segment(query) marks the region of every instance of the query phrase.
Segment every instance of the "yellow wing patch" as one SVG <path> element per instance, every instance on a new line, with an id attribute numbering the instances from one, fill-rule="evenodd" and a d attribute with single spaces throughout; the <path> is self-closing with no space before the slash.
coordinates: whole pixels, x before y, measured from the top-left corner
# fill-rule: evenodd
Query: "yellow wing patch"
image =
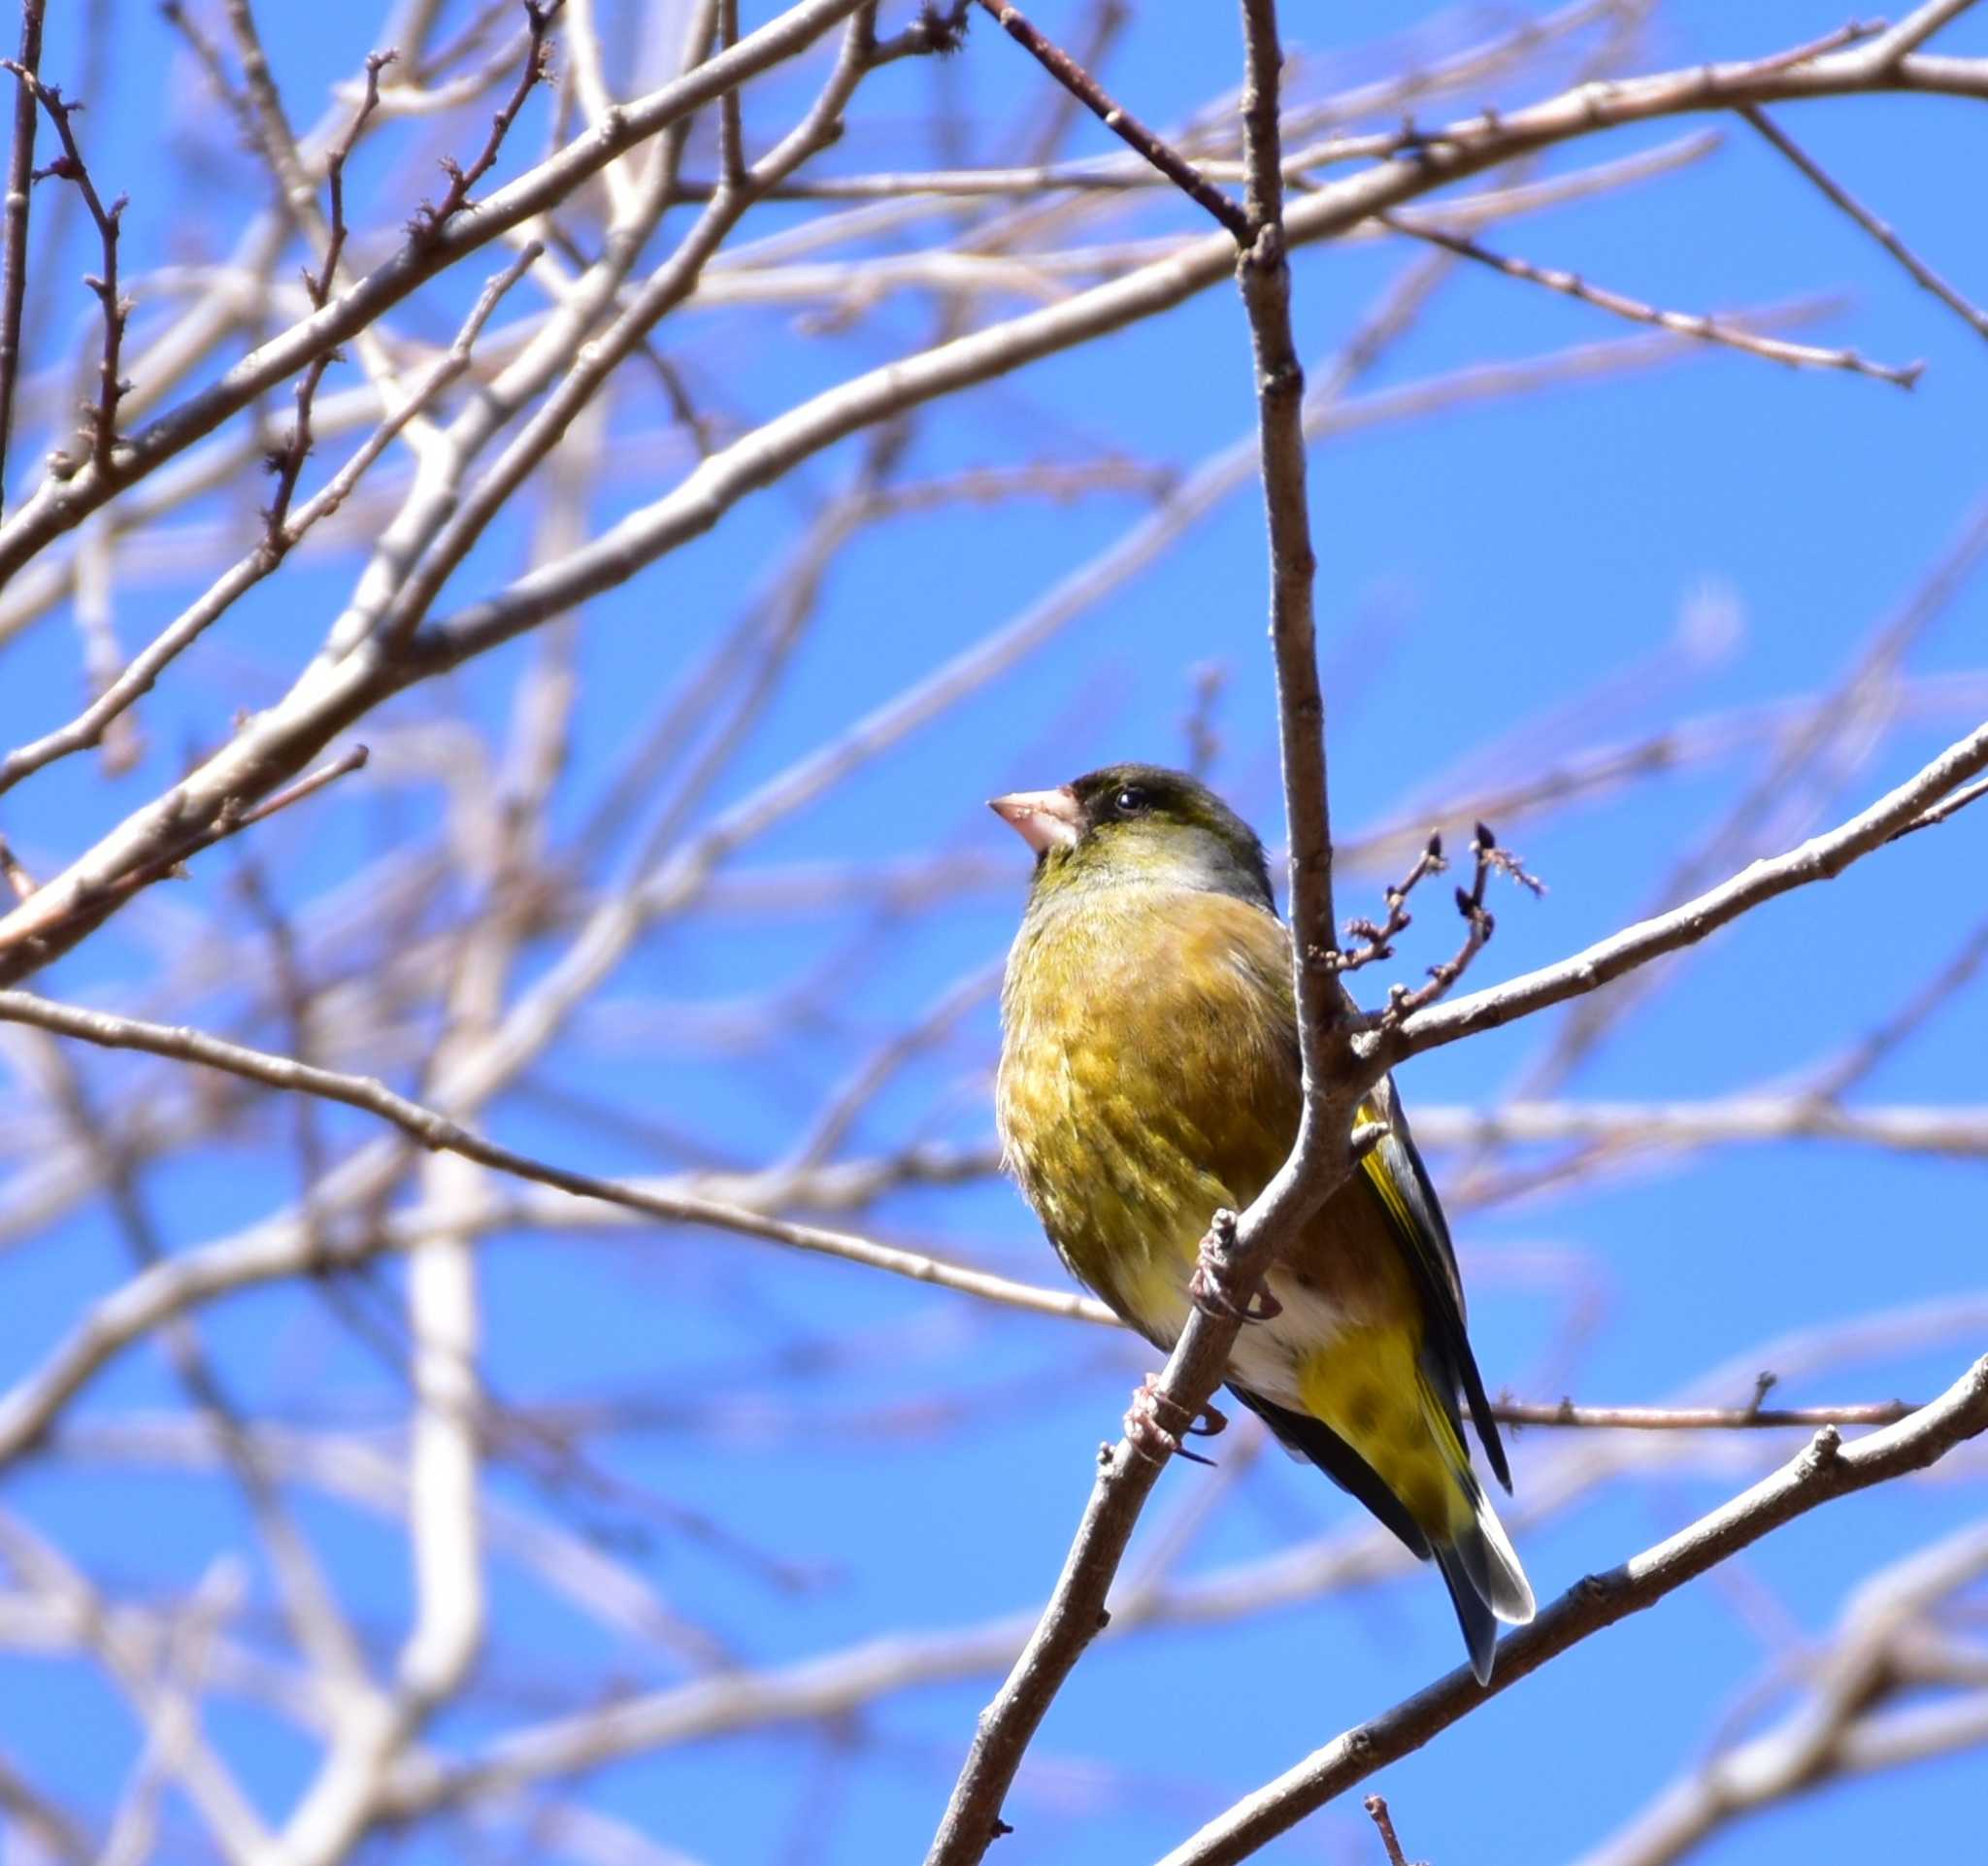
<path id="1" fill-rule="evenodd" d="M 1398 1183 L 1378 1149 L 1371 1149 L 1361 1161 L 1362 1170 L 1373 1187 L 1379 1195 L 1391 1217 L 1404 1237 L 1413 1237 L 1418 1228 Z M 1354 1123 L 1378 1123 L 1382 1117 L 1380 1112 L 1371 1100 L 1360 1104 Z"/>
<path id="2" fill-rule="evenodd" d="M 1364 1327 L 1346 1330 L 1305 1358 L 1298 1371 L 1302 1404 L 1356 1451 L 1422 1530 L 1438 1543 L 1450 1543 L 1475 1520 L 1475 1503 L 1466 1453 L 1419 1366 L 1415 1338 L 1404 1328 Z"/>

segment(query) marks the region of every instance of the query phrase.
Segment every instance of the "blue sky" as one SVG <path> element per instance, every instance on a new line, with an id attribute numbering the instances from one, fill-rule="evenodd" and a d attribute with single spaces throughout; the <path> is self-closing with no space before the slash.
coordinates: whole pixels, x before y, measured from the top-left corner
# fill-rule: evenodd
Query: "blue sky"
<path id="1" fill-rule="evenodd" d="M 1803 338 L 1928 367 L 1916 391 L 1718 352 L 1321 444 L 1311 472 L 1336 822 L 1355 834 L 1674 721 L 1772 706 L 1832 686 L 1978 508 L 1988 350 L 1736 122 L 1713 156 L 1668 179 L 1492 230 L 1486 243 L 1685 311 L 1843 296 Z M 597 1497 L 493 1466 L 492 1496 L 588 1532 L 744 1664 L 788 1666 L 887 1635 L 940 1636 L 1040 1602 L 1146 1351 L 1136 1344 L 733 1238 L 653 1229 L 493 1239 L 480 1256 L 487 1379 L 511 1402 L 639 1397 L 663 1416 L 593 1448 L 626 1489 Z M 932 910 L 885 912 L 851 892 L 783 916 L 714 897 L 646 937 L 530 1081 L 485 1113 L 500 1139 L 586 1170 L 632 1174 L 779 1159 L 855 1063 L 1006 946 L 1027 863 L 980 799 L 1126 756 L 1178 759 L 1195 667 L 1222 669 L 1220 785 L 1273 838 L 1277 799 L 1260 514 L 1247 487 L 1141 575 L 997 680 L 754 841 L 725 876 L 962 854 L 994 867 Z M 1980 1349 L 1983 1164 L 1803 1143 L 1717 1149 L 1541 1198 L 1460 1211 L 1455 1221 L 1487 1383 L 1529 1397 L 1654 1402 L 1722 1371 L 1706 1395 L 1739 1402 L 1784 1337 L 1930 1305 L 1952 1319 L 1906 1348 L 1785 1382 L 1790 1402 L 1931 1395 Z M 1574 1859 L 1697 1757 L 1764 1672 L 1796 1666 L 1868 1571 L 1980 1515 L 1980 1461 L 1833 1506 L 1546 1670 L 1382 1777 L 1410 1856 L 1452 1866 Z M 1259 1781 L 1457 1662 L 1455 1630 L 1435 1575 L 1102 1644 L 1058 1702 L 1012 1799 L 999 1859 L 1032 1866 L 1155 1856 Z M 1680 963 L 1566 1086 L 1573 1099 L 1700 1099 L 1767 1085 L 1828 1057 L 1895 1012 L 1981 915 L 1978 812 L 1765 912 Z M 1124 494 L 895 519 L 846 552 L 765 713 L 700 812 L 705 822 L 1024 610 L 1142 515 Z M 612 1766 L 580 1794 L 710 1866 L 918 1857 L 991 1678 L 892 1694 L 834 1729 L 776 1727 Z M 1226 290 L 996 383 L 917 425 L 906 476 L 1120 450 L 1182 469 L 1247 431 L 1253 406 L 1240 310 Z M 580 824 L 649 718 L 777 570 L 856 456 L 845 446 L 587 610 L 576 649 L 582 684 L 555 835 Z M 359 565 L 351 549 L 307 557 L 248 600 L 147 707 L 148 757 L 115 785 L 80 759 L 0 803 L 0 825 L 34 866 L 73 854 L 287 679 Z M 1482 980 L 1557 957 L 1633 918 L 1767 766 L 1761 741 L 1508 831 L 1551 892 L 1504 898 Z M 1889 97 L 1787 109 L 1778 119 L 1962 286 L 1988 295 L 1978 187 L 1988 132 L 1978 105 Z M 4 1499 L 112 1590 L 163 1599 L 248 1537 L 226 1486 L 88 1453 L 12 1472 Z M 116 1 L 114 49 L 83 127 L 105 186 L 130 191 L 128 258 L 138 273 L 219 239 L 258 199 L 238 165 L 160 173 L 165 134 L 194 139 L 193 105 L 159 108 L 158 72 L 186 78 L 152 9 Z M 1517 1539 L 1541 1598 L 1672 1532 L 1797 1445 L 1718 1443 L 1606 1483 L 1534 1527 L 1525 1503 L 1588 1446 L 1535 1430 L 1517 1440 Z M 500 1561 L 482 1699 L 431 1733 L 444 1751 L 685 1673 L 668 1645 L 613 1637 Z M 389 1430 L 405 1410 L 395 1383 L 308 1292 L 237 1297 L 201 1320 L 243 1403 L 300 1427 Z M 1720 1835 L 1700 1857 L 1761 1866 L 1944 1845 L 1978 1824 L 1978 1756 L 1826 1790 Z M 127 1710 L 86 1665 L 0 1653 L 0 1754 L 87 1810 L 106 1808 L 137 1743 Z M 959 58 L 884 73 L 823 172 L 934 160 L 902 146 L 942 83 L 971 160 L 995 163 L 1039 73 L 982 20 Z M 1361 390 L 1629 334 L 1589 308 L 1469 268 L 1449 281 Z M 1919 699 L 1795 821 L 1797 834 L 1848 815 L 1974 722 L 1947 677 L 1982 672 L 1988 595 L 1969 582 L 1912 649 Z M 271 825 L 255 849 L 297 903 L 442 821 L 440 786 L 384 773 Z M 768 415 L 819 384 L 832 357 L 785 310 L 691 310 L 667 334 L 689 381 L 731 412 Z M 151 1171 L 147 1191 L 173 1250 L 227 1235 L 293 1195 L 282 1109 Z M 8 1250 L 0 1377 L 17 1380 L 127 1266 L 100 1203 Z M 899 1073 L 843 1144 L 849 1155 L 987 1137 L 993 1010 L 984 1002 Z M 147 903 L 38 982 L 50 994 L 140 1005 L 212 915 L 246 938 L 228 860 L 210 856 L 174 897 Z M 1176 1571 L 1179 1590 L 1361 1522 L 1317 1474 L 1264 1457 L 1233 1485 Z M 856 1224 L 1043 1283 L 1062 1276 L 1012 1190 L 989 1182 L 898 1194 Z M 1151 121 L 1192 109 L 1237 60 L 1229 10 L 1136 7 L 1107 77 Z M 358 1620 L 389 1652 L 408 1607 L 404 1543 L 390 1522 L 304 1489 L 296 1501 Z M 1796 45 L 1839 23 L 1814 3 L 1663 5 L 1629 63 L 1654 69 Z M 1872 1102 L 1976 1102 L 1984 1000 L 1976 983 L 1857 1091 Z M 1328 358 L 1407 260 L 1394 245 L 1302 253 L 1295 317 L 1307 357 Z M 1551 1017 L 1437 1051 L 1404 1073 L 1409 1109 L 1495 1101 L 1550 1043 Z M 74 638 L 58 622 L 0 649 L 0 737 L 13 744 L 64 717 L 76 691 Z M 354 66 L 375 25 L 355 9 L 263 8 L 276 72 L 307 118 L 318 72 Z M 271 1818 L 308 1783 L 313 1749 L 275 1719 L 219 1694 L 210 1730 Z M 1490 15 L 1288 8 L 1287 35 L 1346 78 L 1386 67 L 1357 45 L 1375 28 L 1448 40 Z M 454 713 L 500 730 L 532 641 L 397 707 L 386 727 Z M 119 1361 L 76 1409 L 79 1426 L 182 1406 L 162 1355 Z M 1261 1855 L 1275 1863 L 1378 1857 L 1355 1795 Z M 931 308 L 905 296 L 878 306 L 832 353 L 868 364 L 924 341 Z M 684 461 L 633 449 L 592 514 L 597 524 L 666 488 Z M 120 593 L 118 631 L 138 643 L 199 585 L 169 573 Z M 454 611 L 516 570 L 524 526 L 484 541 L 443 600 Z M 1167 1472 L 1133 1564 L 1213 1479 L 1182 1465 Z M 1561 150 L 1547 172 L 1662 143 L 1694 124 L 1663 123 Z M 45 71 L 83 68 L 75 16 L 51 19 Z M 177 1078 L 84 1056 L 101 1093 Z M 250 1563 L 241 1637 L 267 1637 L 267 1579 Z M 628 438 L 664 425 L 646 383 L 616 412 Z M 174 1012 L 223 1027 L 242 1009 L 230 986 Z M 61 274 L 50 327 L 83 329 L 88 302 Z M 1440 957 L 1450 933 L 1432 911 L 1403 964 Z M 805 1014 L 738 1019 L 717 1048 L 712 1019 L 775 999 Z M 1382 877 L 1348 875 L 1341 912 L 1372 911 Z M 1940 49 L 1988 52 L 1988 20 L 1962 20 Z M 374 1847 L 454 1857 L 456 1833 Z M 371 193 L 367 223 L 392 228 L 411 204 Z M 323 1122 L 335 1147 L 372 1134 L 341 1112 Z M 522 956 L 519 989 L 558 954 L 555 939 Z M 197 1855 L 182 1811 L 160 1856 Z M 409 324 L 444 327 L 446 292 Z M 1135 231 L 1184 223 L 1157 205 Z"/>

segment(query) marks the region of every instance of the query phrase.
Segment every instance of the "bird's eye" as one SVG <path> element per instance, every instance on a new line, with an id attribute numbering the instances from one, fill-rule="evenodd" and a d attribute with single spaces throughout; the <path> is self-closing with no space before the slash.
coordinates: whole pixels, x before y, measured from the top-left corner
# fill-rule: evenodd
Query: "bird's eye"
<path id="1" fill-rule="evenodd" d="M 1113 800 L 1113 813 L 1122 816 L 1133 816 L 1144 814 L 1151 806 L 1150 794 L 1144 787 L 1129 784 L 1118 791 Z"/>

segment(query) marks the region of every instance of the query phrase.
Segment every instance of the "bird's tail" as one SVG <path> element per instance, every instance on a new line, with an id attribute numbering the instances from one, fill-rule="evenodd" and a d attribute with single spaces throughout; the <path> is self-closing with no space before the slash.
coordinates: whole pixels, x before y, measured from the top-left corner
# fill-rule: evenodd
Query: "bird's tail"
<path id="1" fill-rule="evenodd" d="M 1479 1683 L 1489 1682 L 1498 1622 L 1525 1624 L 1535 1616 L 1535 1598 L 1520 1562 L 1475 1475 L 1448 1409 L 1425 1378 L 1418 1383 L 1424 1419 L 1441 1453 L 1454 1490 L 1447 1531 L 1430 1532 L 1431 1550 L 1448 1588 L 1469 1651 L 1473 1670 Z"/>

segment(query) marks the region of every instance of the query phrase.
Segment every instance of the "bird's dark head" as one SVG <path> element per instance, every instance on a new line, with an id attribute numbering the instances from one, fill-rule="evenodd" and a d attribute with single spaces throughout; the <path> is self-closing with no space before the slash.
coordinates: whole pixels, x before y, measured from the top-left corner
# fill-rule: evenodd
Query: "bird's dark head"
<path id="1" fill-rule="evenodd" d="M 1105 766 L 1054 790 L 1015 792 L 989 804 L 1038 853 L 1032 902 L 1082 888 L 1140 883 L 1196 888 L 1228 894 L 1270 908 L 1272 895 L 1262 844 L 1250 827 L 1206 785 L 1184 773 L 1143 763 Z"/>

